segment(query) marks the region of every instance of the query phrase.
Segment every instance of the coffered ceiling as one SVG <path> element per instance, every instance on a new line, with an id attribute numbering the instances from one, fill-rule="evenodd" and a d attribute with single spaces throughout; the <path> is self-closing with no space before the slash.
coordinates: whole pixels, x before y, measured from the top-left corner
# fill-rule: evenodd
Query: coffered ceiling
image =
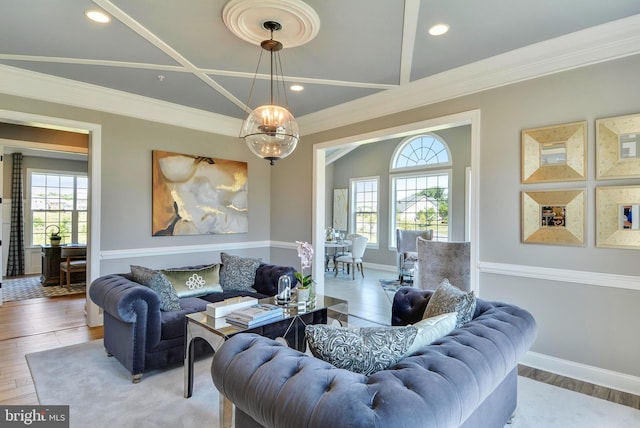
<path id="1" fill-rule="evenodd" d="M 305 45 L 283 49 L 281 56 L 286 82 L 304 85 L 304 91 L 287 93 L 290 111 L 298 118 L 330 110 L 339 105 L 387 91 L 397 91 L 414 82 L 443 75 L 470 65 L 555 38 L 640 14 L 639 0 L 307 0 L 319 19 L 318 34 Z M 5 0 L 0 5 L 0 65 L 21 69 L 159 100 L 236 119 L 242 118 L 261 49 L 235 36 L 223 22 L 224 0 Z M 253 92 L 251 109 L 267 100 L 267 83 L 259 80 Z M 85 10 L 101 9 L 111 16 L 111 23 L 99 24 L 87 20 Z M 447 23 L 450 32 L 438 37 L 430 36 L 427 31 L 435 23 Z M 270 0 L 256 3 L 288 3 L 294 0 Z M 267 20 L 278 16 L 263 16 Z"/>

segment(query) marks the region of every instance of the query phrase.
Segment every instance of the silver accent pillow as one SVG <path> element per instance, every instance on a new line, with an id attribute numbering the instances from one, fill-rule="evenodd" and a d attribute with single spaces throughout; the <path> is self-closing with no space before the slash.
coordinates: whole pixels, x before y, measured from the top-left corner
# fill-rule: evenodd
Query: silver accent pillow
<path id="1" fill-rule="evenodd" d="M 457 312 L 457 319 L 456 328 L 460 327 L 472 319 L 475 311 L 476 303 L 475 297 L 473 291 L 465 292 L 450 284 L 448 279 L 444 279 L 432 295 L 426 307 L 423 319 L 431 318 L 435 316 L 452 312 Z"/>

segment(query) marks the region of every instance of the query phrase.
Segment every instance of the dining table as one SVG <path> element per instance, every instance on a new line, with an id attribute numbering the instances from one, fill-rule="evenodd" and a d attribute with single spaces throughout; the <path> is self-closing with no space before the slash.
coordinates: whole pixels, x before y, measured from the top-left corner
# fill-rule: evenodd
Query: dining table
<path id="1" fill-rule="evenodd" d="M 335 270 L 335 259 L 337 255 L 341 252 L 345 251 L 351 246 L 352 242 L 351 240 L 342 239 L 342 240 L 324 241 L 325 253 L 325 271 L 329 271 L 329 262 L 333 262 L 333 267 Z"/>

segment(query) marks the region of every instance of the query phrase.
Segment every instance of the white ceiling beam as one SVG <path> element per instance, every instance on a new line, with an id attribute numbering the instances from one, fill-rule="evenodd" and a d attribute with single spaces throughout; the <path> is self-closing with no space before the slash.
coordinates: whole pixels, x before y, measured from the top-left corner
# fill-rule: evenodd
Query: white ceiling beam
<path id="1" fill-rule="evenodd" d="M 405 0 L 404 16 L 400 68 L 400 80 L 399 84 L 402 85 L 410 82 L 412 64 L 413 60 L 413 55 L 415 47 L 415 41 L 417 36 L 418 20 L 420 5 L 420 0 Z"/>

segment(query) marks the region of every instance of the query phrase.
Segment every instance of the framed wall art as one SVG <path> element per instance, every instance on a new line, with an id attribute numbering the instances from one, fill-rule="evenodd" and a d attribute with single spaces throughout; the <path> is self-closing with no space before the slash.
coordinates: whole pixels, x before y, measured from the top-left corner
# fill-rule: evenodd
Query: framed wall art
<path id="1" fill-rule="evenodd" d="M 152 236 L 161 236 L 244 233 L 248 233 L 248 163 L 229 160 L 161 151 L 152 151 Z"/>
<path id="2" fill-rule="evenodd" d="M 617 186 L 613 187 L 596 187 L 596 247 L 640 249 L 640 186 Z"/>
<path id="3" fill-rule="evenodd" d="M 522 243 L 530 243 L 572 245 L 585 245 L 585 215 L 586 195 L 584 189 L 570 189 L 572 190 L 522 192 Z"/>
<path id="4" fill-rule="evenodd" d="M 640 114 L 626 116 L 600 119 L 596 120 L 596 179 L 636 178 L 640 176 Z"/>
<path id="5" fill-rule="evenodd" d="M 523 130 L 521 135 L 522 155 L 522 183 L 533 183 L 586 180 L 587 160 L 586 142 L 587 130 L 587 121 L 566 124 L 533 129 Z"/>
<path id="6" fill-rule="evenodd" d="M 333 229 L 340 231 L 346 231 L 348 224 L 348 189 L 334 189 L 333 194 Z"/>

